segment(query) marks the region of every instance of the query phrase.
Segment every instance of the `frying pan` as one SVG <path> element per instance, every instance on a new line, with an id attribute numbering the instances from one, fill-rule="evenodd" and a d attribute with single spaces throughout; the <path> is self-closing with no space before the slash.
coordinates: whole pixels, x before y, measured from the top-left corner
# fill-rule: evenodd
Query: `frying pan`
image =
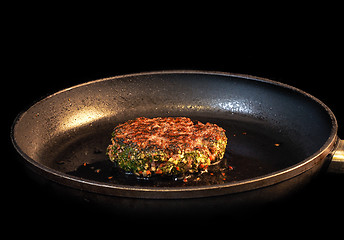
<path id="1" fill-rule="evenodd" d="M 343 172 L 343 141 L 337 137 L 337 122 L 335 116 L 327 106 L 311 95 L 288 85 L 262 78 L 252 76 L 219 72 L 197 71 L 159 71 L 118 76 L 92 81 L 65 89 L 40 100 L 18 115 L 12 126 L 11 135 L 12 143 L 26 166 L 36 175 L 68 191 L 74 191 L 98 199 L 105 198 L 109 201 L 119 201 L 124 204 L 121 199 L 127 199 L 126 204 L 130 205 L 135 199 L 146 200 L 145 204 L 157 205 L 156 198 L 162 201 L 172 199 L 176 200 L 201 199 L 205 202 L 215 197 L 227 204 L 242 202 L 248 203 L 282 198 L 305 185 L 330 165 L 330 171 Z M 189 176 L 183 181 L 179 179 L 138 179 L 130 175 L 118 172 L 107 158 L 105 152 L 110 140 L 112 131 L 116 124 L 142 116 L 146 117 L 169 116 L 185 116 L 198 121 L 215 123 L 224 128 L 228 139 L 228 144 L 224 159 L 218 164 L 210 167 L 207 173 Z"/>

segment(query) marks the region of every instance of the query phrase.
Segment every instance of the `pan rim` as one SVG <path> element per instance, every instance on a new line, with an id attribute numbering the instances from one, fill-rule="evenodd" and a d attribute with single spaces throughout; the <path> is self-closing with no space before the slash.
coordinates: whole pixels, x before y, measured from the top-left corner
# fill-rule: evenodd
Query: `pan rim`
<path id="1" fill-rule="evenodd" d="M 323 102 L 310 94 L 292 86 L 265 78 L 250 75 L 215 71 L 187 70 L 169 70 L 165 71 L 155 71 L 127 74 L 99 79 L 79 84 L 63 89 L 45 97 L 39 101 L 35 102 L 26 109 L 18 114 L 13 122 L 10 135 L 12 143 L 19 154 L 33 167 L 35 171 L 52 181 L 78 189 L 83 189 L 88 191 L 107 195 L 140 198 L 151 198 L 163 199 L 204 197 L 221 195 L 242 192 L 270 186 L 297 176 L 309 170 L 330 153 L 336 144 L 338 138 L 337 133 L 338 125 L 334 114 Z M 295 91 L 314 101 L 322 107 L 331 118 L 332 123 L 330 135 L 321 148 L 313 154 L 296 164 L 284 169 L 253 178 L 246 179 L 234 182 L 212 185 L 181 187 L 144 187 L 106 183 L 73 176 L 48 167 L 36 161 L 27 155 L 18 145 L 15 139 L 14 135 L 16 124 L 29 109 L 43 100 L 50 98 L 67 91 L 84 86 L 96 83 L 120 78 L 149 75 L 156 75 L 159 74 L 193 74 L 216 75 L 231 77 L 237 77 L 255 81 L 264 82 Z"/>

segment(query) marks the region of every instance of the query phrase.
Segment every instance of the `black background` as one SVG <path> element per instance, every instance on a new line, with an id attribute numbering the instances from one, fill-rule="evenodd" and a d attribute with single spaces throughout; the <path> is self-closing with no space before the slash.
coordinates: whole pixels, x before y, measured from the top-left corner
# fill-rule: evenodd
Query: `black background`
<path id="1" fill-rule="evenodd" d="M 193 70 L 209 70 L 249 74 L 282 82 L 299 88 L 313 95 L 325 103 L 336 115 L 339 126 L 338 136 L 344 139 L 344 114 L 342 98 L 343 89 L 342 84 L 343 51 L 339 34 L 333 35 L 331 30 L 320 31 L 314 26 L 314 32 L 302 27 L 295 32 L 284 25 L 278 30 L 264 30 L 257 26 L 254 31 L 235 31 L 228 26 L 218 29 L 204 27 L 193 23 L 182 29 L 171 25 L 155 26 L 146 25 L 135 28 L 128 26 L 124 32 L 115 24 L 108 28 L 99 28 L 88 22 L 84 25 L 75 23 L 67 29 L 59 28 L 57 24 L 36 27 L 36 22 L 26 23 L 24 20 L 5 46 L 6 52 L 4 70 L 7 74 L 3 82 L 7 84 L 3 89 L 3 102 L 6 109 L 6 127 L 7 144 L 6 149 L 9 153 L 3 159 L 6 163 L 3 173 L 9 173 L 3 181 L 6 204 L 10 211 L 12 217 L 10 221 L 14 223 L 19 219 L 23 222 L 30 222 L 33 217 L 39 219 L 40 224 L 62 219 L 70 224 L 76 222 L 92 224 L 94 220 L 110 219 L 120 221 L 117 216 L 110 216 L 101 210 L 56 194 L 45 185 L 39 185 L 29 177 L 10 141 L 10 128 L 17 114 L 29 107 L 32 103 L 59 90 L 88 81 L 121 74 L 160 70 L 188 69 Z M 239 217 L 231 217 L 230 213 L 221 223 L 231 223 L 237 220 L 247 224 L 253 220 L 257 223 L 262 216 L 269 224 L 289 220 L 298 225 L 307 222 L 333 222 L 338 215 L 343 216 L 344 190 L 344 175 L 323 174 L 300 193 L 291 198 L 268 207 L 261 212 L 256 212 Z M 66 222 L 54 223 L 57 229 L 65 227 Z"/>

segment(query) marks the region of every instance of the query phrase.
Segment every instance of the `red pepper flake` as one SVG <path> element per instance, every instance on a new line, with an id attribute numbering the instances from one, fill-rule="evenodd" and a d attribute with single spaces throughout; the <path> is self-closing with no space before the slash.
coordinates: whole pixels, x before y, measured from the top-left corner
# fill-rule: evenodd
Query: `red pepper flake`
<path id="1" fill-rule="evenodd" d="M 113 178 L 113 176 L 109 176 L 108 178 L 109 180 Z"/>
<path id="2" fill-rule="evenodd" d="M 183 180 L 184 183 L 188 182 L 188 181 L 185 177 Z"/>
<path id="3" fill-rule="evenodd" d="M 246 135 L 247 135 L 247 132 L 244 132 L 241 134 Z"/>
<path id="4" fill-rule="evenodd" d="M 224 176 L 225 176 L 225 173 L 224 172 L 220 173 Z"/>
<path id="5" fill-rule="evenodd" d="M 102 170 L 100 169 L 96 169 L 95 172 L 98 173 Z"/>
<path id="6" fill-rule="evenodd" d="M 233 167 L 232 166 L 228 166 L 229 171 L 230 170 L 233 170 Z"/>
<path id="7" fill-rule="evenodd" d="M 86 166 L 88 164 L 85 162 L 84 161 L 83 166 Z"/>
<path id="8" fill-rule="evenodd" d="M 215 174 L 211 173 L 209 174 L 212 176 Z"/>
<path id="9" fill-rule="evenodd" d="M 274 144 L 276 147 L 281 146 L 279 145 L 281 144 L 278 143 Z"/>

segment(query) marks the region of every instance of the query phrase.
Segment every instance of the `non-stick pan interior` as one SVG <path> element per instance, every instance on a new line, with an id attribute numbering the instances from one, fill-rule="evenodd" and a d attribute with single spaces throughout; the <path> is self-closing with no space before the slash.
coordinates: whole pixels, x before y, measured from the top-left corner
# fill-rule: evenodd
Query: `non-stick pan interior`
<path id="1" fill-rule="evenodd" d="M 242 180 L 256 177 L 286 168 L 302 160 L 307 156 L 303 149 L 296 144 L 287 136 L 272 128 L 267 125 L 248 119 L 226 119 L 198 116 L 195 115 L 191 118 L 205 122 L 210 122 L 215 123 L 225 128 L 229 143 L 227 147 L 224 159 L 220 163 L 209 167 L 206 173 L 190 175 L 185 178 L 164 178 L 138 179 L 133 175 L 129 175 L 113 167 L 113 165 L 105 154 L 107 145 L 108 146 L 113 124 L 104 124 L 104 129 L 94 132 L 90 132 L 86 129 L 80 131 L 77 137 L 68 141 L 62 138 L 57 140 L 57 142 L 42 149 L 41 158 L 46 166 L 71 175 L 107 183 L 140 186 L 157 186 L 161 187 L 190 186 L 210 185 Z"/>
<path id="2" fill-rule="evenodd" d="M 333 130 L 334 117 L 325 106 L 312 97 L 298 90 L 274 82 L 234 75 L 187 72 L 163 72 L 130 75 L 100 80 L 73 87 L 54 94 L 36 103 L 19 117 L 14 125 L 13 136 L 18 148 L 25 157 L 41 165 L 69 175 L 102 182 L 126 185 L 171 187 L 209 185 L 248 179 L 278 171 L 296 164 L 319 151 L 325 144 Z M 137 179 L 133 176 L 119 172 L 112 166 L 105 153 L 106 148 L 110 142 L 111 132 L 115 125 L 140 116 L 150 117 L 163 116 L 184 116 L 204 122 L 213 122 L 226 129 L 228 144 L 224 160 L 220 163 L 210 167 L 207 173 L 190 176 L 184 181 L 176 179 L 155 179 L 151 180 Z"/>

